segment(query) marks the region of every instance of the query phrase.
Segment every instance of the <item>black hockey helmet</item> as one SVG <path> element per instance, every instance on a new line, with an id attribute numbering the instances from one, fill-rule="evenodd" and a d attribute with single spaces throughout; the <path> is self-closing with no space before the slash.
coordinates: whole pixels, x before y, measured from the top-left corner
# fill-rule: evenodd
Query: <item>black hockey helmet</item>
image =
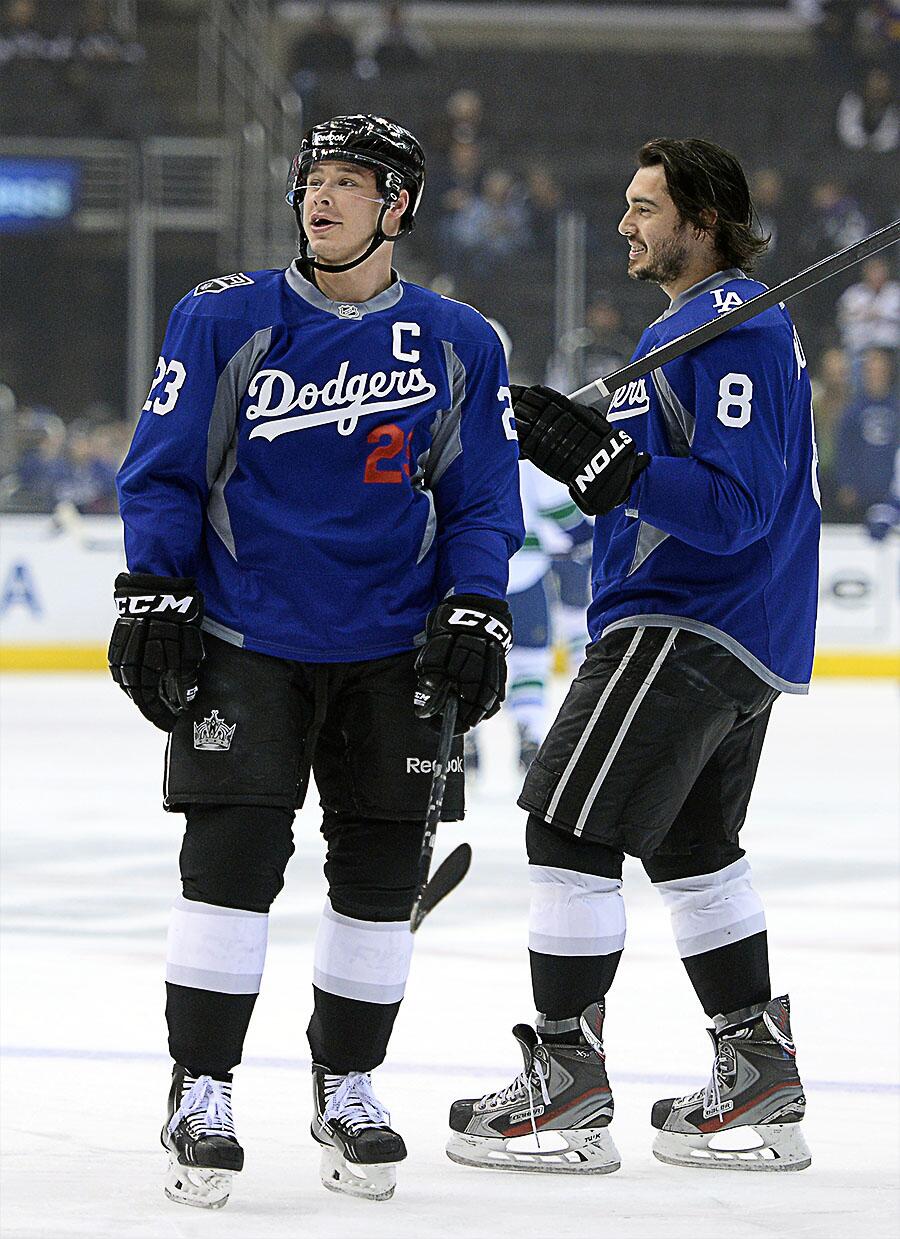
<path id="1" fill-rule="evenodd" d="M 312 127 L 306 132 L 291 165 L 286 188 L 286 201 L 293 207 L 301 236 L 301 257 L 315 267 L 326 270 L 345 270 L 365 260 L 383 241 L 392 240 L 411 231 L 425 184 L 425 156 L 421 145 L 410 131 L 388 118 L 367 114 L 336 117 Z M 371 169 L 375 172 L 379 189 L 385 200 L 370 247 L 365 254 L 353 262 L 339 267 L 330 267 L 305 257 L 306 238 L 302 223 L 302 202 L 311 167 L 315 163 L 328 160 L 352 162 Z M 383 218 L 386 211 L 397 199 L 404 188 L 409 192 L 410 202 L 402 217 L 396 237 L 387 238 L 382 231 Z"/>

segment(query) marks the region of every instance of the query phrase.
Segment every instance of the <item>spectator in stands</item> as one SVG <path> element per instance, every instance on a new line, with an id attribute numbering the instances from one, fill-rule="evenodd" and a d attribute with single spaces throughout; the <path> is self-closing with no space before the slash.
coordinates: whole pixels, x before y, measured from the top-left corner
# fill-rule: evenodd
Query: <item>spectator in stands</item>
<path id="1" fill-rule="evenodd" d="M 848 406 L 839 428 L 836 459 L 837 503 L 845 520 L 862 521 L 869 507 L 882 501 L 889 492 L 896 453 L 900 443 L 900 404 L 896 393 L 895 356 L 886 348 L 868 348 L 862 358 L 862 394 Z"/>
<path id="2" fill-rule="evenodd" d="M 159 127 L 158 109 L 144 77 L 146 50 L 139 42 L 124 38 L 117 28 L 110 12 L 108 0 L 82 0 L 80 10 L 70 30 L 70 52 L 66 65 L 65 82 L 81 111 L 81 131 L 88 135 L 129 138 L 141 137 Z"/>
<path id="3" fill-rule="evenodd" d="M 775 283 L 786 277 L 796 269 L 796 254 L 792 244 L 790 216 L 784 203 L 784 179 L 780 170 L 771 166 L 756 169 L 751 178 L 750 188 L 760 233 L 770 238 L 768 248 L 757 262 L 756 268 L 761 279 L 768 283 Z"/>
<path id="4" fill-rule="evenodd" d="M 879 155 L 900 150 L 900 110 L 895 99 L 891 75 L 880 66 L 872 66 L 867 72 L 862 88 L 855 87 L 844 94 L 839 103 L 836 118 L 836 128 L 839 141 L 848 150 L 865 152 Z"/>
<path id="5" fill-rule="evenodd" d="M 430 40 L 409 21 L 402 0 L 382 0 L 380 17 L 371 22 L 358 46 L 359 60 L 374 68 L 375 73 L 386 75 L 395 73 L 406 74 L 424 69 L 432 57 L 433 47 Z"/>
<path id="6" fill-rule="evenodd" d="M 6 0 L 0 20 L 0 65 L 16 58 L 37 58 L 45 53 L 46 37 L 39 24 L 36 0 Z"/>
<path id="7" fill-rule="evenodd" d="M 55 28 L 35 0 L 6 0 L 0 21 L 0 132 L 9 135 L 62 136 L 79 132 L 77 109 L 67 96 L 62 77 L 62 68 L 71 54 L 71 40 Z"/>
<path id="8" fill-rule="evenodd" d="M 608 374 L 626 364 L 633 352 L 634 342 L 623 329 L 622 315 L 613 301 L 603 294 L 595 294 L 586 311 L 586 326 L 589 334 L 585 347 L 585 368 L 590 379 Z"/>
<path id="9" fill-rule="evenodd" d="M 557 218 L 563 206 L 563 194 L 558 180 L 548 165 L 535 163 L 527 169 L 525 182 L 527 211 L 532 243 L 535 247 L 547 253 L 552 253 L 556 238 Z"/>
<path id="10" fill-rule="evenodd" d="M 817 369 L 811 375 L 814 414 L 823 514 L 826 520 L 836 518 L 835 497 L 835 459 L 838 428 L 851 398 L 850 369 L 847 356 L 843 349 L 831 346 L 822 352 Z"/>
<path id="11" fill-rule="evenodd" d="M 487 123 L 483 98 L 478 91 L 468 88 L 460 88 L 452 93 L 446 100 L 443 111 L 432 123 L 429 136 L 429 152 L 437 159 L 447 155 L 454 143 L 476 144 L 483 149 L 492 140 Z"/>
<path id="12" fill-rule="evenodd" d="M 444 239 L 454 231 L 454 221 L 460 212 L 467 208 L 480 191 L 483 172 L 482 151 L 476 144 L 455 140 L 451 145 L 446 158 L 439 161 L 430 177 L 433 199 L 438 204 L 437 235 Z"/>
<path id="13" fill-rule="evenodd" d="M 481 192 L 469 195 L 460 209 L 445 219 L 444 235 L 450 267 L 455 276 L 469 280 L 476 288 L 491 280 L 506 260 L 529 247 L 531 240 L 523 190 L 511 173 L 503 169 L 493 169 L 485 175 Z"/>
<path id="14" fill-rule="evenodd" d="M 808 203 L 799 214 L 802 221 L 797 237 L 796 250 L 797 267 L 816 262 L 859 240 L 871 231 L 871 225 L 859 201 L 838 177 L 831 176 L 812 184 Z M 826 282 L 811 289 L 803 299 L 801 315 L 804 344 L 808 356 L 814 357 L 822 349 L 837 343 L 837 330 L 834 320 L 835 298 L 841 285 L 835 282 Z"/>
<path id="15" fill-rule="evenodd" d="M 318 7 L 309 26 L 302 30 L 292 44 L 287 57 L 286 72 L 298 94 L 307 102 L 315 90 L 322 75 L 348 75 L 353 72 L 356 62 L 355 41 L 349 29 L 343 25 L 330 1 Z"/>
<path id="16" fill-rule="evenodd" d="M 47 407 L 20 407 L 16 415 L 16 460 L 13 470 L 0 480 L 0 502 L 4 511 L 50 513 L 56 505 L 58 491 L 66 475 L 67 465 L 65 454 L 66 428 L 61 418 Z"/>
<path id="17" fill-rule="evenodd" d="M 857 69 L 856 40 L 857 28 L 864 5 L 863 0 L 818 0 L 816 7 L 819 11 L 814 14 L 817 64 L 820 68 L 820 77 L 825 90 L 842 90 L 851 81 Z"/>
<path id="18" fill-rule="evenodd" d="M 118 510 L 115 486 L 115 474 L 127 451 L 132 429 L 123 421 L 94 422 L 83 419 L 67 424 L 47 407 L 27 407 L 17 410 L 14 426 L 13 459 L 3 463 L 8 469 L 0 479 L 0 511 L 50 513 L 62 502 L 71 502 L 83 513 L 114 513 Z"/>
<path id="19" fill-rule="evenodd" d="M 877 542 L 883 541 L 893 533 L 900 534 L 900 448 L 898 448 L 894 461 L 892 477 L 888 493 L 883 500 L 871 506 L 865 513 L 865 524 L 870 537 Z"/>
<path id="20" fill-rule="evenodd" d="M 809 223 L 805 236 L 806 246 L 810 252 L 810 261 L 815 261 L 851 244 L 865 236 L 872 229 L 859 202 L 849 191 L 843 181 L 836 177 L 830 177 L 813 185 L 811 192 L 811 209 L 806 213 Z"/>
<path id="21" fill-rule="evenodd" d="M 862 264 L 862 279 L 848 288 L 840 297 L 837 304 L 837 321 L 843 346 L 849 354 L 854 378 L 858 377 L 860 354 L 869 347 L 877 347 L 889 350 L 900 350 L 900 282 L 890 278 L 890 269 L 886 260 L 879 255 L 875 255 Z"/>
<path id="22" fill-rule="evenodd" d="M 589 381 L 610 374 L 627 363 L 633 351 L 634 343 L 625 333 L 619 308 L 605 294 L 597 292 L 585 310 L 585 326 L 560 338 L 548 364 L 546 383 L 557 390 L 570 391 L 579 388 Z"/>
<path id="23" fill-rule="evenodd" d="M 480 189 L 483 172 L 483 152 L 478 144 L 455 140 L 451 143 L 445 164 L 439 164 L 435 174 L 436 188 L 442 208 L 450 210 L 457 209 L 462 203 L 462 195 L 476 193 Z"/>
<path id="24" fill-rule="evenodd" d="M 65 468 L 57 483 L 55 497 L 56 502 L 71 502 L 82 514 L 115 513 L 118 509 L 115 482 L 116 464 L 110 460 L 107 443 L 101 429 L 83 421 L 69 424 L 66 437 Z"/>

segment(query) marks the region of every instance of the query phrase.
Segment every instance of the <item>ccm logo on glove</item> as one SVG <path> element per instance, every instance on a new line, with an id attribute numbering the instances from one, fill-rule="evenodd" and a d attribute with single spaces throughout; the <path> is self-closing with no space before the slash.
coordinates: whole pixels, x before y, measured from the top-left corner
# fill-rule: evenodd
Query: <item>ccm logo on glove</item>
<path id="1" fill-rule="evenodd" d="M 466 627 L 481 628 L 486 636 L 491 637 L 500 642 L 504 650 L 508 654 L 513 645 L 511 629 L 499 619 L 476 610 L 457 608 L 452 613 L 447 620 L 448 627 Z"/>
<path id="2" fill-rule="evenodd" d="M 187 615 L 197 596 L 192 593 L 178 599 L 172 594 L 131 595 L 127 596 L 116 595 L 115 604 L 120 615 L 137 615 L 153 613 L 160 613 L 171 610 Z"/>

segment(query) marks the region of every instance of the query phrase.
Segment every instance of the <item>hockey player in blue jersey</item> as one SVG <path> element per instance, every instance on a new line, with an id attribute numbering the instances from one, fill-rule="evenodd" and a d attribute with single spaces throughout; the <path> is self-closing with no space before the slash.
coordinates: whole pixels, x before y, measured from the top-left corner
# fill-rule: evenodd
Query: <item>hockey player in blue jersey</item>
<path id="1" fill-rule="evenodd" d="M 181 856 L 182 893 L 172 911 L 167 958 L 167 1020 L 174 1067 L 163 1141 L 171 1157 L 165 1191 L 175 1201 L 207 1207 L 224 1205 L 243 1156 L 231 1113 L 231 1084 L 263 974 L 269 912 L 293 850 L 292 823 L 313 772 L 323 810 L 328 895 L 316 942 L 313 1013 L 308 1032 L 313 1061 L 313 1137 L 322 1145 L 324 1186 L 365 1198 L 389 1198 L 405 1145 L 373 1091 L 370 1073 L 383 1059 L 404 990 L 413 945 L 409 925 L 442 705 L 451 693 L 459 700 L 459 734 L 443 807 L 447 821 L 463 816 L 462 733 L 500 708 L 511 629 L 505 597 L 508 561 L 524 537 L 518 490 L 516 437 L 503 349 L 494 330 L 475 310 L 400 280 L 390 266 L 394 241 L 411 230 L 424 183 L 424 154 L 413 134 L 386 118 L 347 115 L 310 129 L 292 166 L 287 194 L 300 230 L 300 257 L 286 269 L 239 273 L 202 282 L 174 308 L 150 392 L 118 480 L 129 570 L 116 580 L 117 621 L 109 648 L 112 675 L 148 719 L 168 733 L 164 806 L 187 817 Z"/>
<path id="2" fill-rule="evenodd" d="M 801 1170 L 811 1162 L 800 1125 L 806 1104 L 796 1065 L 788 996 L 771 996 L 764 912 L 739 841 L 773 701 L 781 692 L 806 693 L 812 669 L 820 519 L 809 378 L 800 342 L 783 305 L 768 311 L 615 392 L 604 416 L 542 386 L 513 391 L 521 455 L 564 483 L 582 510 L 596 516 L 587 657 L 526 778 L 519 803 L 528 813 L 527 844 L 531 885 L 530 958 L 538 1027 L 515 1026 L 526 1068 L 507 1089 L 452 1105 L 449 1157 L 467 1165 L 606 1174 L 621 1164 L 609 1128 L 614 1109 L 603 1046 L 605 1003 L 626 938 L 621 869 L 625 853 L 638 858 L 670 911 L 676 945 L 703 1009 L 713 1022 L 714 1065 L 708 1086 L 689 1096 L 658 1101 L 652 1111 L 655 1156 L 674 1165 L 754 1171 Z M 762 291 L 744 271 L 766 245 L 752 230 L 752 206 L 743 171 L 732 155 L 707 141 L 657 139 L 642 147 L 619 230 L 628 244 L 628 275 L 660 285 L 671 304 L 640 338 L 636 358 Z"/>

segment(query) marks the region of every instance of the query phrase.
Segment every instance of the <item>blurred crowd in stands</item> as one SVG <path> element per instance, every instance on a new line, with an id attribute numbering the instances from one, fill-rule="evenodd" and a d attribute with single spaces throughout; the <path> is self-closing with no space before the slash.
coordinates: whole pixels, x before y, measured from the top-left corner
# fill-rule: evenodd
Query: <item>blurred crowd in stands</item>
<path id="1" fill-rule="evenodd" d="M 15 395 L 8 387 L 0 385 L 0 417 L 3 427 L 3 468 L 0 472 L 0 511 L 51 513 L 62 503 L 74 505 L 82 514 L 109 514 L 118 511 L 114 479 L 130 441 L 132 424 L 106 406 L 99 404 L 84 410 L 82 415 L 67 421 L 47 407 L 17 407 Z"/>
<path id="2" fill-rule="evenodd" d="M 555 96 L 542 111 L 540 84 L 526 93 L 535 111 L 521 118 L 522 86 L 507 109 L 497 105 L 502 82 L 488 82 L 473 50 L 471 73 L 451 68 L 398 0 L 374 4 L 364 30 L 344 23 L 339 7 L 322 3 L 285 46 L 284 70 L 303 100 L 305 125 L 342 112 L 378 107 L 411 124 L 422 137 L 428 156 L 428 189 L 416 230 L 398 253 L 405 276 L 469 302 L 505 325 L 513 341 L 511 368 L 515 381 L 548 383 L 568 391 L 625 363 L 655 306 L 646 289 L 629 286 L 615 228 L 634 141 L 621 138 L 622 152 L 590 141 L 583 101 L 562 118 Z M 793 0 L 814 25 L 817 49 L 808 120 L 821 122 L 818 139 L 801 121 L 792 155 L 790 140 L 766 140 L 766 126 L 784 107 L 761 86 L 755 156 L 735 145 L 750 173 L 760 230 L 772 240 L 755 273 L 771 285 L 900 216 L 900 110 L 896 87 L 900 42 L 899 0 Z M 891 495 L 900 445 L 900 286 L 897 246 L 793 302 L 813 380 L 824 517 L 858 522 Z M 0 32 L 0 133 L 139 135 L 159 124 L 146 78 L 147 56 L 143 45 L 118 33 L 105 0 L 53 4 L 51 0 L 6 0 Z M 0 470 L 0 511 L 48 510 L 66 500 L 85 512 L 115 511 L 113 476 L 127 445 L 132 410 L 20 408 L 8 388 L 1 399 L 3 464 Z M 571 206 L 587 216 L 587 308 L 584 325 L 552 342 L 558 219 Z M 611 99 L 580 83 L 600 119 Z M 719 98 L 720 85 L 707 86 L 706 106 Z M 740 81 L 731 102 L 741 108 Z"/>
<path id="3" fill-rule="evenodd" d="M 14 136 L 135 138 L 158 131 L 162 117 L 146 73 L 147 52 L 141 42 L 124 36 L 118 28 L 107 0 L 4 0 L 0 22 L 0 134 Z"/>

